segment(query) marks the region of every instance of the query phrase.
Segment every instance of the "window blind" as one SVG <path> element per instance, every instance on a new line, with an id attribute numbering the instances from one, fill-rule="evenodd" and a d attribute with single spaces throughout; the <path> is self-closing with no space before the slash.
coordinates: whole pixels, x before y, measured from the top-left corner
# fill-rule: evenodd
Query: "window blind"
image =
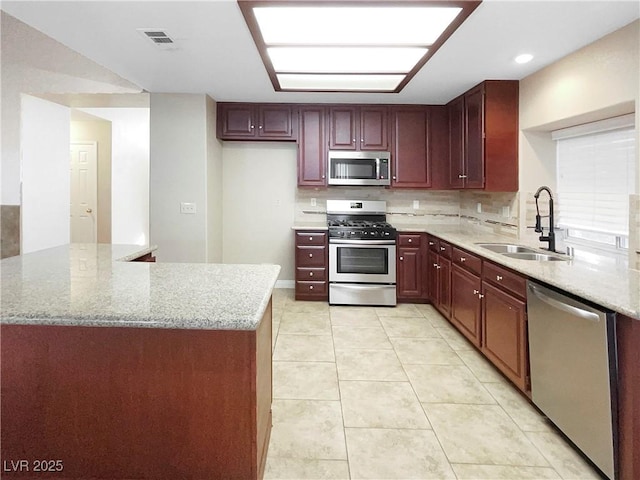
<path id="1" fill-rule="evenodd" d="M 629 216 L 629 195 L 637 191 L 636 178 L 637 158 L 635 152 L 635 131 L 632 118 L 621 127 L 619 117 L 615 122 L 596 122 L 590 130 L 588 126 L 580 126 L 577 133 L 576 128 L 553 132 L 552 138 L 557 139 L 558 219 L 559 225 L 569 228 L 624 236 L 628 236 Z M 616 125 L 611 130 L 611 123 Z"/>

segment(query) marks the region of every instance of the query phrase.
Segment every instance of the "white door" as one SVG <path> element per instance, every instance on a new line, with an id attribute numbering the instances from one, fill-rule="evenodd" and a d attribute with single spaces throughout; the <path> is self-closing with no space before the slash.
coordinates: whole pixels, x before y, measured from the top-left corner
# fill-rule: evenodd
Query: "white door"
<path id="1" fill-rule="evenodd" d="M 92 243 L 97 242 L 97 146 L 96 142 L 71 143 L 71 159 L 70 163 L 71 179 L 71 206 L 70 210 L 71 222 L 71 242 Z"/>

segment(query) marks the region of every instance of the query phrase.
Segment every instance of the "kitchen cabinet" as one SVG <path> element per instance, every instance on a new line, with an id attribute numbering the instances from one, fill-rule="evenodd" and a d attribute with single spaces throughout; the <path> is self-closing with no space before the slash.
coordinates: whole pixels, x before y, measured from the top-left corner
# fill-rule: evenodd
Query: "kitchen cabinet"
<path id="1" fill-rule="evenodd" d="M 329 148 L 333 150 L 362 150 L 387 151 L 389 147 L 388 130 L 388 106 L 335 106 L 329 107 Z"/>
<path id="2" fill-rule="evenodd" d="M 225 140 L 257 140 L 266 141 L 270 140 L 287 141 L 292 141 L 296 139 L 296 125 L 294 108 L 290 105 L 279 104 L 218 103 L 217 110 L 217 130 L 218 138 Z"/>
<path id="3" fill-rule="evenodd" d="M 429 237 L 429 269 L 428 267 L 430 281 L 428 281 L 430 291 L 429 296 L 433 304 L 445 318 L 450 319 L 451 311 L 451 261 L 450 259 L 451 249 L 450 245 L 434 237 Z"/>
<path id="4" fill-rule="evenodd" d="M 429 116 L 427 106 L 404 106 L 402 107 L 392 107 L 391 112 L 392 178 L 391 187 L 396 188 L 427 188 L 431 186 L 431 168 L 429 164 L 429 144 L 428 140 L 429 124 Z"/>
<path id="5" fill-rule="evenodd" d="M 426 276 L 428 271 L 424 268 L 427 252 L 425 235 L 420 233 L 400 233 L 397 238 L 397 270 L 396 274 L 397 278 L 397 301 L 423 302 L 427 300 L 426 295 L 426 289 L 427 281 Z"/>
<path id="6" fill-rule="evenodd" d="M 482 338 L 481 333 L 482 303 L 483 298 L 480 274 L 482 261 L 479 257 L 454 247 L 452 252 L 451 291 L 451 321 L 465 337 L 477 347 L 480 347 Z"/>
<path id="7" fill-rule="evenodd" d="M 527 317 L 526 310 L 526 278 L 486 260 L 483 265 L 482 288 L 483 301 L 482 306 L 482 341 L 481 350 L 488 359 L 508 378 L 519 388 L 524 392 L 530 391 L 528 349 Z"/>
<path id="8" fill-rule="evenodd" d="M 519 86 L 518 81 L 504 80 L 489 80 L 480 84 L 448 104 L 449 116 L 449 163 L 450 187 L 461 189 L 483 189 L 487 191 L 495 191 L 514 192 L 518 190 L 518 104 Z"/>
<path id="9" fill-rule="evenodd" d="M 299 107 L 298 122 L 299 120 L 298 132 L 299 130 L 297 163 L 298 165 L 298 176 L 297 180 L 298 186 L 303 186 L 322 187 L 327 185 L 326 172 L 327 167 L 326 140 L 325 107 L 317 105 L 305 105 Z"/>
<path id="10" fill-rule="evenodd" d="M 295 296 L 296 300 L 309 300 L 328 301 L 328 231 L 314 231 L 300 230 L 295 232 L 295 267 L 296 271 L 295 276 Z"/>

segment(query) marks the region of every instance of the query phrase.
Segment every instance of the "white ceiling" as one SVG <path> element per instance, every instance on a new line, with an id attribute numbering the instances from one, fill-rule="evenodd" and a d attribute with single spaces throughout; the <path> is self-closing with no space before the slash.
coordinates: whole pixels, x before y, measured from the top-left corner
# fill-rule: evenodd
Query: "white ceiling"
<path id="1" fill-rule="evenodd" d="M 298 93 L 274 91 L 238 6 L 235 0 L 183 1 L 23 1 L 2 1 L 1 9 L 150 92 L 206 93 L 218 101 L 284 102 L 398 103 L 443 104 L 484 79 L 520 79 L 640 17 L 639 1 L 559 1 L 485 0 L 399 94 L 329 93 Z M 137 32 L 141 28 L 158 28 L 167 32 L 176 42 L 176 50 L 163 50 Z M 524 51 L 536 57 L 528 65 L 517 65 L 512 59 Z"/>

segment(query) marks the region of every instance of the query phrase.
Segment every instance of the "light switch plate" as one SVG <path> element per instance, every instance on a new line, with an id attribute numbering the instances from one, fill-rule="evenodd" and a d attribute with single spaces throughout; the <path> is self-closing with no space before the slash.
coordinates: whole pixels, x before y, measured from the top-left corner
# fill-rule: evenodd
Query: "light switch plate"
<path id="1" fill-rule="evenodd" d="M 482 206 L 481 202 L 477 202 L 476 208 L 477 212 L 478 213 L 482 213 Z"/>
<path id="2" fill-rule="evenodd" d="M 311 198 L 310 203 L 312 207 L 313 207 L 317 206 L 317 202 L 316 198 Z"/>
<path id="3" fill-rule="evenodd" d="M 505 218 L 509 218 L 510 216 L 510 207 L 508 206 L 503 206 L 502 209 L 502 216 Z"/>
<path id="4" fill-rule="evenodd" d="M 413 209 L 417 209 L 416 210 L 420 208 L 419 205 L 420 204 L 419 200 L 413 200 Z"/>
<path id="5" fill-rule="evenodd" d="M 181 202 L 180 206 L 180 210 L 181 214 L 196 214 L 196 203 L 188 202 Z"/>

